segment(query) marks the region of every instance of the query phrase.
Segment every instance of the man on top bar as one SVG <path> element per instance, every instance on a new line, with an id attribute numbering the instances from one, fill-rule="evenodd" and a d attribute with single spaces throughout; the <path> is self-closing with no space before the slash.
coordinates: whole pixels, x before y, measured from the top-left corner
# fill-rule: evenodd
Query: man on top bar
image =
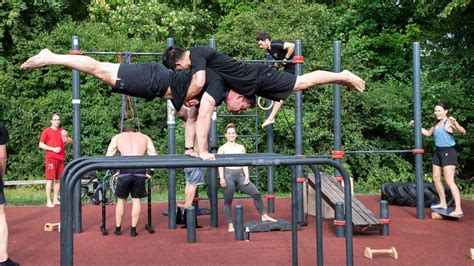
<path id="1" fill-rule="evenodd" d="M 205 84 L 206 74 L 207 69 L 213 69 L 232 89 L 225 98 L 225 102 L 229 111 L 239 111 L 252 107 L 254 103 L 251 99 L 257 95 L 278 102 L 287 98 L 291 92 L 305 90 L 317 85 L 334 83 L 343 85 L 362 93 L 365 88 L 365 83 L 361 78 L 346 70 L 339 73 L 318 70 L 299 76 L 285 72 L 280 72 L 262 64 L 247 64 L 236 60 L 207 46 L 197 46 L 187 50 L 177 47 L 169 47 L 163 55 L 163 61 L 166 66 L 173 69 L 187 69 L 192 68 L 193 79 L 196 79 L 196 84 Z M 210 154 L 208 150 L 207 138 L 210 127 L 210 120 L 197 120 L 196 129 L 200 157 L 205 160 L 211 160 L 215 159 L 214 155 Z M 212 105 L 213 99 L 202 97 L 199 115 L 209 117 L 213 110 Z M 277 103 L 273 108 L 273 112 L 277 112 L 281 106 Z M 211 106 L 202 107 L 209 102 Z"/>

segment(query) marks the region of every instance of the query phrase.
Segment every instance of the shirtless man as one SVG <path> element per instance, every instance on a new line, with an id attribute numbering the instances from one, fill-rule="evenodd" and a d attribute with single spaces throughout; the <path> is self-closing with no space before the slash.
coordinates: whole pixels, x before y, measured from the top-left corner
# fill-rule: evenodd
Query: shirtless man
<path id="1" fill-rule="evenodd" d="M 152 177 L 147 175 L 145 170 L 137 169 L 125 169 L 127 170 L 122 170 L 118 176 L 118 184 L 116 190 L 117 201 L 116 210 L 116 228 L 114 234 L 117 235 L 121 235 L 121 225 L 124 212 L 125 203 L 129 194 L 131 194 L 132 200 L 132 210 L 131 214 L 132 218 L 131 229 L 131 236 L 133 237 L 137 235 L 136 228 L 140 214 L 141 209 L 140 198 L 146 197 L 145 180 Z M 132 128 L 128 128 L 124 130 L 126 131 L 114 136 L 109 144 L 106 156 L 113 156 L 119 151 L 121 156 L 140 156 L 146 153 L 149 155 L 156 155 L 156 151 L 153 142 L 147 135 L 137 132 Z"/>

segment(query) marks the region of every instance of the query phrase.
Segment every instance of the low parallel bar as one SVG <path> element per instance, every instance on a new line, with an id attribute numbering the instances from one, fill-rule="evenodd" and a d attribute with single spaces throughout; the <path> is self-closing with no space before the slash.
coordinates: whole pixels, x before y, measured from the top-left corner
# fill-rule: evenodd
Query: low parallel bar
<path id="1" fill-rule="evenodd" d="M 345 197 L 346 245 L 346 265 L 353 265 L 352 235 L 351 188 L 348 175 L 344 168 L 332 160 L 328 159 L 312 158 L 305 158 L 304 156 L 274 155 L 263 156 L 262 154 L 249 154 L 244 156 L 224 155 L 218 155 L 215 161 L 203 161 L 197 158 L 193 158 L 185 156 L 143 156 L 103 157 L 88 157 L 80 158 L 71 162 L 72 166 L 68 165 L 61 181 L 62 190 L 64 191 L 63 201 L 61 205 L 61 222 L 62 226 L 61 235 L 61 265 L 73 265 L 73 201 L 72 199 L 74 186 L 78 183 L 83 175 L 91 170 L 110 169 L 176 168 L 191 167 L 215 167 L 238 166 L 282 166 L 309 165 L 315 174 L 316 179 L 320 178 L 319 172 L 313 165 L 328 165 L 337 169 L 343 176 L 346 186 L 344 187 Z M 294 265 L 297 265 L 297 245 L 296 214 L 292 209 L 292 253 Z M 317 244 L 318 250 L 318 265 L 322 265 L 322 230 L 318 230 Z M 292 204 L 295 205 L 296 201 L 295 196 L 295 188 L 297 176 L 293 173 L 292 188 Z M 317 228 L 322 228 L 322 216 L 317 217 Z M 317 200 L 316 204 L 321 204 L 321 199 L 318 200 L 321 191 L 317 189 Z M 321 206 L 317 206 L 319 214 L 321 210 Z"/>

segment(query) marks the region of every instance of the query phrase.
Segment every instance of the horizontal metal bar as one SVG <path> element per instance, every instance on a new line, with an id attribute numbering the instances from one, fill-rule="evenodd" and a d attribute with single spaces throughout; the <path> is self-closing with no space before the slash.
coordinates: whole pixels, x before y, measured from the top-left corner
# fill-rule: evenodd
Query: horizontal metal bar
<path id="1" fill-rule="evenodd" d="M 152 168 L 177 168 L 200 167 L 215 167 L 238 166 L 276 166 L 291 165 L 328 164 L 332 165 L 337 164 L 331 160 L 320 158 L 307 158 L 303 156 L 293 155 L 279 155 L 261 156 L 261 154 L 241 154 L 239 157 L 234 154 L 216 154 L 216 160 L 208 161 L 204 161 L 198 158 L 181 155 L 174 158 L 167 159 L 162 156 L 120 156 L 110 157 L 106 156 L 98 157 L 87 157 L 82 163 L 93 164 L 99 169 L 129 169 Z M 71 163 L 75 161 L 74 159 Z"/>
<path id="2" fill-rule="evenodd" d="M 357 150 L 359 151 L 344 151 L 345 154 L 382 154 L 387 153 L 385 154 L 396 153 L 413 153 L 413 150 L 365 150 L 367 151 L 361 150 Z"/>
<path id="3" fill-rule="evenodd" d="M 138 56 L 153 55 L 163 55 L 163 53 L 161 52 L 91 52 L 83 51 L 81 52 L 85 55 L 116 55 L 120 54 L 124 55 L 128 53 L 129 54 Z"/>
<path id="4" fill-rule="evenodd" d="M 218 117 L 225 117 L 240 118 L 254 118 L 257 116 L 255 115 L 248 115 L 240 114 L 224 115 L 219 114 Z"/>
<path id="5" fill-rule="evenodd" d="M 256 134 L 252 134 L 248 135 L 238 135 L 238 138 L 256 138 L 259 136 Z M 218 138 L 223 138 L 226 136 L 224 135 L 218 135 Z"/>
<path id="6" fill-rule="evenodd" d="M 247 60 L 243 59 L 245 60 L 238 60 L 240 61 L 248 63 L 293 63 L 293 60 L 264 60 L 266 59 L 258 60 Z"/>

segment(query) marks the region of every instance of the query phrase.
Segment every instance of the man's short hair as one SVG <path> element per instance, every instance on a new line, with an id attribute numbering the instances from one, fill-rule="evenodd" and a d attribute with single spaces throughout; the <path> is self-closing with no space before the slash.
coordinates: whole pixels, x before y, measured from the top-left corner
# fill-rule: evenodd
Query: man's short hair
<path id="1" fill-rule="evenodd" d="M 176 66 L 176 62 L 182 59 L 186 50 L 176 46 L 171 46 L 167 48 L 167 50 L 163 53 L 162 57 L 163 63 L 167 68 L 174 69 Z"/>
<path id="2" fill-rule="evenodd" d="M 134 119 L 129 119 L 125 121 L 123 125 L 123 132 L 138 132 L 138 125 L 136 120 Z"/>
<path id="3" fill-rule="evenodd" d="M 258 34 L 256 38 L 256 41 L 263 41 L 267 40 L 267 39 L 271 41 L 271 36 L 266 32 L 262 32 Z"/>
<path id="4" fill-rule="evenodd" d="M 249 103 L 251 108 L 255 107 L 256 103 L 256 97 L 254 96 L 244 96 L 245 100 Z"/>

